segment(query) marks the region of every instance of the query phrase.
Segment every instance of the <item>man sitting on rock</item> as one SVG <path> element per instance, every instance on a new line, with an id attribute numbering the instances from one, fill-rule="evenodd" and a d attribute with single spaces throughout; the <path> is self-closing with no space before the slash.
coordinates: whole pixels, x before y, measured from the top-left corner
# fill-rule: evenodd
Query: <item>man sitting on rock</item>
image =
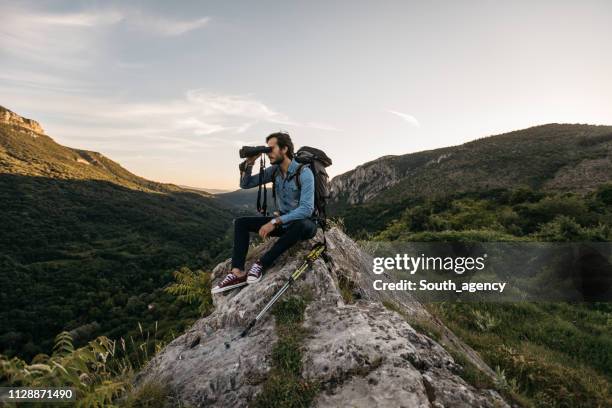
<path id="1" fill-rule="evenodd" d="M 288 133 L 272 133 L 265 139 L 271 150 L 267 155 L 272 165 L 265 169 L 262 183 L 259 177 L 251 175 L 253 164 L 260 155 L 249 157 L 240 166 L 240 188 L 247 189 L 271 182 L 275 176 L 276 199 L 280 215 L 275 217 L 265 216 L 255 216 L 239 217 L 234 220 L 234 241 L 231 272 L 211 291 L 217 293 L 258 282 L 261 278 L 264 271 L 284 252 L 299 241 L 312 238 L 316 234 L 317 224 L 313 218 L 315 186 L 313 172 L 305 165 L 296 173 L 300 165 L 293 157 L 295 148 Z M 258 232 L 261 237 L 276 236 L 280 237 L 272 247 L 245 272 L 245 260 L 249 244 L 249 232 Z M 297 182 L 298 176 L 300 188 Z"/>

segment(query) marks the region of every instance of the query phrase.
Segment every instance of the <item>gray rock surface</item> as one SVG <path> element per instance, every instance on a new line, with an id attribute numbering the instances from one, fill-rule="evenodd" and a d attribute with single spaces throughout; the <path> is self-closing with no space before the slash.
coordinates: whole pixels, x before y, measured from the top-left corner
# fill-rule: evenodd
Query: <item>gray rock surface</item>
<path id="1" fill-rule="evenodd" d="M 330 187 L 330 201 L 335 202 L 343 200 L 350 204 L 358 204 L 368 201 L 384 190 L 398 183 L 403 175 L 399 174 L 397 167 L 393 163 L 393 156 L 384 156 L 375 160 L 356 167 L 355 169 L 335 177 L 331 180 Z"/>
<path id="2" fill-rule="evenodd" d="M 415 331 L 401 315 L 384 307 L 382 300 L 392 300 L 407 314 L 429 319 L 444 332 L 443 340 L 460 350 L 487 373 L 492 372 L 474 351 L 464 344 L 406 293 L 392 294 L 380 293 L 372 289 L 371 257 L 336 227 L 326 232 L 329 260 L 317 259 L 312 267 L 290 290 L 285 296 L 309 290 L 313 298 L 305 312 L 304 326 L 309 332 L 303 343 L 303 377 L 320 383 L 320 391 L 313 404 L 318 407 L 510 407 L 494 390 L 475 389 L 458 375 L 461 369 L 442 346 L 428 337 Z M 184 334 L 165 347 L 136 378 L 137 386 L 149 381 L 159 381 L 168 385 L 181 402 L 202 407 L 245 407 L 261 389 L 261 384 L 271 367 L 271 350 L 276 340 L 274 316 L 269 315 L 253 329 L 247 337 L 232 342 L 228 351 L 223 343 L 239 333 L 300 263 L 314 242 L 321 239 L 320 231 L 313 240 L 298 244 L 279 259 L 259 283 L 215 297 L 215 312 L 199 320 Z M 338 281 L 350 282 L 355 301 L 347 304 L 341 295 Z M 213 271 L 215 284 L 230 270 L 229 260 L 218 265 Z M 255 259 L 273 243 L 267 242 L 250 250 L 249 260 Z"/>

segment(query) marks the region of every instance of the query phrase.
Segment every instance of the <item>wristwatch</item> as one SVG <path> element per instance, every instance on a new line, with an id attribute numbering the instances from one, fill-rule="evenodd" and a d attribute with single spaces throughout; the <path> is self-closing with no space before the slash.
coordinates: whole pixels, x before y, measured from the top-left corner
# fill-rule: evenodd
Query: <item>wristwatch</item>
<path id="1" fill-rule="evenodd" d="M 278 218 L 274 218 L 270 221 L 271 223 L 271 224 L 275 226 L 275 227 L 280 224 L 280 222 Z"/>

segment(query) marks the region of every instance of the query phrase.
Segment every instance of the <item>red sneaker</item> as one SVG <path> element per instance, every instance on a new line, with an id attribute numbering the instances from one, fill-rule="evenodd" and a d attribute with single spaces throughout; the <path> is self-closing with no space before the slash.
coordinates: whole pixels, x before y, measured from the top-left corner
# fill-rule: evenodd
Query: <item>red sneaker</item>
<path id="1" fill-rule="evenodd" d="M 249 284 L 256 283 L 261 280 L 263 272 L 263 267 L 259 261 L 253 264 L 250 269 L 247 275 L 247 283 Z"/>
<path id="2" fill-rule="evenodd" d="M 211 289 L 211 293 L 214 294 L 222 292 L 243 286 L 247 284 L 247 275 L 239 277 L 234 274 L 230 272 L 218 285 Z"/>

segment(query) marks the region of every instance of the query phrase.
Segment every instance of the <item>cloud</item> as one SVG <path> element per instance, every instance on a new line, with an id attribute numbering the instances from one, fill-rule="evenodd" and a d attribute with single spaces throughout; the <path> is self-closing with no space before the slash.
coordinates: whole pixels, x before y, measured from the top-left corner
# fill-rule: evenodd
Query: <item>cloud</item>
<path id="1" fill-rule="evenodd" d="M 125 96 L 130 92 L 121 93 L 90 80 L 106 70 L 120 69 L 124 70 L 145 67 L 137 61 L 126 61 L 115 55 L 116 44 L 111 41 L 118 28 L 138 31 L 150 36 L 176 37 L 210 25 L 211 18 L 207 16 L 194 16 L 183 18 L 138 9 L 129 5 L 110 5 L 103 3 L 99 6 L 59 12 L 41 8 L 34 2 L 30 8 L 6 3 L 0 14 L 0 47 L 3 59 L 0 69 L 0 92 L 4 104 L 18 112 L 34 112 L 38 115 L 51 118 L 45 126 L 53 137 L 76 144 L 91 140 L 97 146 L 135 145 L 140 141 L 170 148 L 184 147 L 202 149 L 232 141 L 259 125 L 271 124 L 333 130 L 333 126 L 315 122 L 298 122 L 250 94 L 232 94 L 211 92 L 206 89 L 190 89 L 180 97 L 145 101 L 129 100 Z"/>
<path id="2" fill-rule="evenodd" d="M 334 126 L 316 122 L 308 122 L 304 123 L 293 121 L 286 115 L 268 106 L 255 98 L 252 94 L 240 95 L 223 94 L 210 92 L 203 89 L 194 89 L 186 91 L 184 99 L 172 100 L 154 103 L 134 104 L 123 104 L 120 109 L 115 109 L 105 114 L 119 119 L 145 121 L 154 120 L 161 117 L 166 117 L 167 123 L 172 123 L 175 130 L 188 131 L 195 135 L 208 135 L 220 132 L 243 133 L 258 123 L 270 123 L 328 130 L 337 130 Z"/>
<path id="3" fill-rule="evenodd" d="M 0 71 L 0 85 L 5 84 L 9 87 L 26 88 L 34 88 L 38 89 L 64 93 L 81 92 L 90 92 L 94 91 L 96 87 L 84 81 L 76 79 L 59 76 L 39 71 L 35 71 L 27 69 L 5 68 Z"/>
<path id="4" fill-rule="evenodd" d="M 202 121 L 202 120 L 192 117 L 184 119 L 180 119 L 176 121 L 177 127 L 179 129 L 188 129 L 192 130 L 194 134 L 199 135 L 207 135 L 229 129 L 221 125 L 208 123 Z"/>
<path id="5" fill-rule="evenodd" d="M 171 36 L 177 36 L 204 27 L 211 21 L 211 17 L 207 16 L 190 19 L 180 19 L 152 13 L 145 12 L 141 10 L 132 8 L 99 8 L 75 12 L 52 13 L 41 11 L 32 11 L 19 8 L 8 8 L 2 12 L 4 16 L 1 21 L 10 24 L 14 27 L 28 25 L 29 30 L 45 30 L 49 27 L 59 28 L 88 28 L 112 25 L 122 22 L 133 28 L 158 35 Z"/>
<path id="6" fill-rule="evenodd" d="M 240 126 L 236 129 L 236 133 L 243 133 L 245 132 L 255 124 L 258 122 L 252 122 L 250 123 L 246 123 Z"/>
<path id="7" fill-rule="evenodd" d="M 211 117 L 222 116 L 229 116 L 271 121 L 280 120 L 287 120 L 285 116 L 277 112 L 254 98 L 252 94 L 242 95 L 226 95 L 208 92 L 202 89 L 187 90 L 186 97 L 187 101 L 195 107 L 203 115 Z"/>
<path id="8" fill-rule="evenodd" d="M 142 146 L 166 152 L 171 151 L 182 153 L 205 152 L 220 146 L 235 146 L 247 144 L 243 135 L 257 125 L 290 123 L 294 126 L 331 130 L 335 127 L 315 122 L 298 123 L 249 94 L 244 95 L 215 93 L 200 89 L 189 90 L 180 98 L 142 103 L 123 101 L 117 97 L 109 98 L 69 94 L 56 98 L 53 93 L 41 92 L 36 88 L 26 92 L 18 88 L 3 90 L 8 107 L 20 113 L 20 109 L 45 113 L 54 121 L 42 124 L 49 134 L 61 143 L 89 149 L 116 150 L 123 148 L 127 150 Z"/>
<path id="9" fill-rule="evenodd" d="M 43 64 L 63 68 L 77 69 L 87 66 L 87 62 L 95 52 L 96 37 L 94 32 L 91 28 L 93 24 L 98 24 L 102 21 L 106 21 L 104 17 L 85 14 L 68 14 L 56 15 L 32 12 L 20 9 L 12 9 L 6 6 L 0 14 L 0 48 L 13 59 L 8 61 L 14 63 L 20 61 L 25 63 L 22 65 Z"/>
<path id="10" fill-rule="evenodd" d="M 231 143 L 235 146 L 238 147 L 240 147 L 248 145 L 252 145 L 257 144 L 261 142 L 260 140 L 247 140 L 249 141 L 241 140 L 235 140 Z"/>
<path id="11" fill-rule="evenodd" d="M 17 17 L 28 23 L 38 25 L 63 26 L 86 27 L 90 27 L 113 24 L 117 23 L 125 18 L 125 14 L 115 10 L 100 10 L 93 12 L 63 13 L 58 13 L 54 14 L 50 13 L 20 13 Z"/>
<path id="12" fill-rule="evenodd" d="M 145 68 L 149 65 L 148 64 L 140 62 L 130 62 L 121 60 L 117 60 L 114 62 L 114 66 L 121 69 L 128 70 L 137 69 L 141 69 Z"/>
<path id="13" fill-rule="evenodd" d="M 90 8 L 79 11 L 63 12 L 53 12 L 37 9 L 27 9 L 23 7 L 3 5 L 0 15 L 0 48 L 13 58 L 22 59 L 26 63 L 34 62 L 48 65 L 58 68 L 78 70 L 91 66 L 104 58 L 104 52 L 109 46 L 109 38 L 120 23 L 130 29 L 150 35 L 168 37 L 179 36 L 206 26 L 212 19 L 208 16 L 184 19 L 147 12 L 133 8 L 110 6 L 103 8 Z"/>
<path id="14" fill-rule="evenodd" d="M 391 113 L 397 116 L 398 116 L 407 122 L 415 127 L 420 127 L 420 124 L 417 119 L 413 116 L 409 114 L 400 112 L 393 110 L 387 110 L 387 112 Z"/>
<path id="15" fill-rule="evenodd" d="M 132 22 L 139 30 L 162 36 L 178 36 L 205 26 L 211 21 L 211 17 L 205 17 L 192 20 L 185 20 L 171 19 L 160 16 L 140 13 L 137 13 L 128 19 L 128 22 Z"/>
<path id="16" fill-rule="evenodd" d="M 325 123 L 315 122 L 307 122 L 304 127 L 309 127 L 309 128 L 322 130 L 331 131 L 340 131 L 342 130 L 336 127 Z"/>
<path id="17" fill-rule="evenodd" d="M 290 122 L 287 116 L 274 110 L 251 95 L 233 95 L 208 92 L 202 89 L 193 89 L 186 92 L 183 99 L 168 100 L 150 103 L 123 103 L 109 110 L 105 110 L 101 115 L 111 119 L 134 123 L 148 123 L 159 121 L 163 121 L 166 127 L 170 127 L 178 131 L 186 131 L 196 135 L 208 135 L 224 131 L 232 133 L 243 133 L 255 124 L 263 122 L 274 123 L 283 123 Z"/>

